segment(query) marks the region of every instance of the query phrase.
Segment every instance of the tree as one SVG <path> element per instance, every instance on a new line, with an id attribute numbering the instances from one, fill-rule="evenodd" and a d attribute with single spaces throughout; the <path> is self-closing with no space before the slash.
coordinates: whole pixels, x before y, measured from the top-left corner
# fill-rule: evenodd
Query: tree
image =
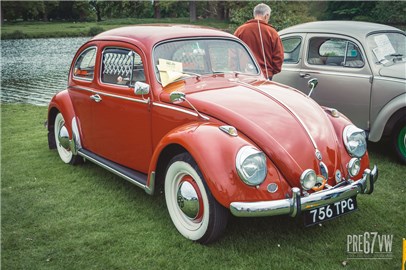
<path id="1" fill-rule="evenodd" d="M 196 22 L 197 18 L 197 12 L 196 14 L 197 9 L 196 6 L 196 2 L 193 0 L 194 1 L 189 1 L 189 10 L 190 22 Z"/>
<path id="2" fill-rule="evenodd" d="M 160 5 L 159 1 L 153 1 L 154 14 L 154 18 L 159 19 L 161 18 L 161 12 Z"/>

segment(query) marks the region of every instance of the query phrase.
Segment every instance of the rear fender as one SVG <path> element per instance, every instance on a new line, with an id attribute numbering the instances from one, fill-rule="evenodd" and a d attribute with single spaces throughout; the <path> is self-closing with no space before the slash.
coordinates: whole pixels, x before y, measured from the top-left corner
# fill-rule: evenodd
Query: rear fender
<path id="1" fill-rule="evenodd" d="M 157 146 L 152 158 L 149 175 L 154 175 L 153 171 L 162 175 L 157 175 L 157 179 L 164 179 L 166 171 L 167 163 L 171 158 L 183 150 L 189 152 L 195 160 L 199 167 L 204 177 L 211 192 L 218 202 L 225 207 L 229 208 L 230 203 L 234 201 L 251 201 L 281 199 L 285 198 L 286 192 L 290 192 L 290 188 L 285 180 L 281 180 L 281 176 L 275 167 L 271 160 L 267 159 L 268 174 L 264 182 L 260 185 L 256 187 L 249 186 L 242 182 L 237 173 L 235 161 L 238 152 L 241 147 L 248 145 L 254 145 L 248 138 L 241 134 L 235 137 L 231 136 L 220 130 L 218 125 L 207 123 L 198 123 L 197 122 L 182 126 L 173 130 L 162 139 Z M 272 193 L 266 190 L 270 183 L 275 183 L 278 187 L 277 191 Z M 168 148 L 177 149 L 170 157 L 162 157 L 163 153 L 169 153 Z M 165 165 L 159 164 L 162 160 L 166 160 Z M 157 171 L 157 166 L 165 169 Z"/>
<path id="2" fill-rule="evenodd" d="M 405 102 L 406 100 L 406 94 L 402 94 L 393 99 L 382 108 L 374 122 L 372 123 L 371 128 L 368 139 L 373 142 L 375 142 L 379 141 L 384 133 L 386 127 L 389 120 L 396 112 L 406 108 Z M 388 130 L 387 133 L 391 133 Z"/>

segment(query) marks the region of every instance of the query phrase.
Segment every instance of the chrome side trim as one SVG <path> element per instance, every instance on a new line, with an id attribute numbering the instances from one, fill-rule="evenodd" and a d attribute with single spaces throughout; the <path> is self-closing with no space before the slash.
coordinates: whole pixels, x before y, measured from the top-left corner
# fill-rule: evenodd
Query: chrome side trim
<path id="1" fill-rule="evenodd" d="M 351 73 L 341 72 L 329 71 L 325 71 L 306 69 L 301 69 L 299 70 L 305 73 L 310 73 L 310 75 L 315 76 L 320 75 L 318 74 L 330 75 L 348 77 L 355 77 L 368 79 L 372 76 L 370 75 L 364 75 Z M 328 67 L 333 67 L 334 69 L 334 66 L 330 66 Z M 339 66 L 338 68 L 340 68 Z M 341 68 L 343 68 L 342 66 Z"/>
<path id="2" fill-rule="evenodd" d="M 150 100 L 149 99 L 143 100 L 130 98 L 122 96 L 112 94 L 94 90 L 86 87 L 76 86 L 71 86 L 71 88 L 82 91 L 85 91 L 90 92 L 94 94 L 98 94 L 98 95 L 111 97 L 134 102 L 145 104 L 149 104 L 150 102 Z"/>
<path id="3" fill-rule="evenodd" d="M 175 106 L 172 106 L 160 103 L 155 102 L 151 103 L 155 106 L 156 106 L 168 109 L 174 110 L 180 112 L 182 112 L 196 117 L 200 116 L 195 112 L 192 112 L 185 109 L 180 108 Z"/>
<path id="4" fill-rule="evenodd" d="M 399 79 L 395 78 L 383 77 L 379 76 L 375 76 L 374 79 L 375 80 L 391 81 L 399 82 L 402 83 L 406 83 L 406 80 Z"/>
<path id="5" fill-rule="evenodd" d="M 146 188 L 146 186 L 127 176 L 117 170 L 114 169 L 97 160 L 90 156 L 80 151 L 79 150 L 78 154 L 87 160 L 88 160 L 105 169 L 113 173 L 135 185 L 145 190 Z"/>
<path id="6" fill-rule="evenodd" d="M 292 188 L 292 198 L 279 200 L 254 202 L 232 202 L 230 205 L 230 210 L 233 215 L 240 217 L 256 217 L 280 215 L 289 215 L 293 217 L 297 216 L 302 211 L 308 211 L 316 208 L 334 203 L 361 194 L 371 194 L 374 189 L 374 184 L 378 178 L 378 169 L 376 164 L 372 170 L 366 169 L 361 179 L 353 182 L 347 182 L 347 185 L 320 191 L 309 195 L 306 197 L 300 197 L 300 191 L 297 187 Z"/>
<path id="7" fill-rule="evenodd" d="M 145 192 L 150 195 L 153 195 L 155 190 L 155 179 L 156 175 L 155 171 L 152 171 L 150 175 L 149 182 L 147 182 L 147 184 L 144 188 Z"/>

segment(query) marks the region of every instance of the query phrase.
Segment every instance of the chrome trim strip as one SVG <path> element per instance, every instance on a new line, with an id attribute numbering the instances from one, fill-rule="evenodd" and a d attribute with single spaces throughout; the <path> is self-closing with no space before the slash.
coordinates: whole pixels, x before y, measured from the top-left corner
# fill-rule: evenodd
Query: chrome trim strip
<path id="1" fill-rule="evenodd" d="M 152 104 L 155 106 L 156 106 L 169 109 L 181 112 L 198 117 L 199 116 L 196 112 L 192 112 L 184 109 L 173 106 L 168 105 L 160 103 L 153 102 Z"/>
<path id="2" fill-rule="evenodd" d="M 111 94 L 94 90 L 86 87 L 76 86 L 72 86 L 70 87 L 78 90 L 90 92 L 94 94 L 98 94 L 102 96 L 106 96 L 120 99 L 125 100 L 131 101 L 144 104 L 148 104 L 150 103 L 149 99 L 143 100 L 130 98 L 122 96 Z"/>
<path id="3" fill-rule="evenodd" d="M 399 79 L 395 78 L 383 77 L 379 76 L 375 76 L 374 79 L 375 80 L 391 81 L 399 82 L 401 83 L 405 83 L 406 81 L 406 80 Z"/>
<path id="4" fill-rule="evenodd" d="M 154 194 L 155 188 L 155 179 L 156 175 L 155 171 L 152 171 L 150 175 L 149 182 L 147 182 L 147 184 L 144 189 L 147 194 L 152 195 Z"/>
<path id="5" fill-rule="evenodd" d="M 239 81 L 236 83 L 239 83 L 251 88 L 253 88 L 259 91 L 265 95 L 269 97 L 281 105 L 295 117 L 299 122 L 300 123 L 307 134 L 313 145 L 316 150 L 318 149 L 317 145 L 313 137 L 307 127 L 304 123 L 302 119 L 287 105 L 283 102 L 277 98 L 266 92 L 262 90 L 258 87 L 256 87 L 250 84 Z"/>
<path id="6" fill-rule="evenodd" d="M 147 189 L 147 186 L 144 185 L 131 178 L 116 170 L 93 158 L 80 151 L 79 150 L 78 154 L 88 160 L 105 169 L 113 173 L 135 185 L 145 190 Z"/>
<path id="7" fill-rule="evenodd" d="M 376 164 L 372 170 L 366 168 L 361 179 L 352 183 L 348 182 L 348 185 L 329 189 L 313 193 L 306 197 L 300 197 L 300 191 L 297 187 L 292 188 L 292 198 L 272 201 L 248 202 L 232 202 L 230 205 L 230 211 L 234 216 L 243 217 L 256 217 L 280 215 L 286 215 L 288 214 L 293 217 L 302 211 L 308 211 L 316 208 L 334 203 L 361 194 L 372 194 L 374 185 L 378 178 L 378 169 Z"/>
<path id="8" fill-rule="evenodd" d="M 307 69 L 300 69 L 300 71 L 308 73 L 310 73 L 311 76 L 316 76 L 319 74 L 330 75 L 348 77 L 355 77 L 368 79 L 372 76 L 370 75 L 363 75 L 351 73 L 342 72 L 328 71 L 313 70 Z M 329 67 L 331 67 L 330 65 Z"/>

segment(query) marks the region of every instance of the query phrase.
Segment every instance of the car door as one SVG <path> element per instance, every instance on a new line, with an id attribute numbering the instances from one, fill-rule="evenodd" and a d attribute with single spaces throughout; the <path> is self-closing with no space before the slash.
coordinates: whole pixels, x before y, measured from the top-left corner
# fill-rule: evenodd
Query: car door
<path id="1" fill-rule="evenodd" d="M 69 80 L 69 86 L 68 90 L 78 123 L 80 126 L 80 131 L 81 143 L 84 148 L 92 151 L 90 143 L 93 141 L 91 137 L 93 128 L 92 121 L 92 102 L 90 98 L 92 94 L 97 88 L 96 78 L 95 74 L 97 74 L 97 57 L 98 51 L 97 42 L 92 42 L 82 50 L 76 58 L 70 73 Z"/>
<path id="2" fill-rule="evenodd" d="M 93 124 L 91 148 L 95 153 L 107 159 L 138 171 L 146 173 L 148 171 L 149 161 L 152 155 L 151 138 L 150 94 L 140 95 L 136 95 L 134 91 L 134 85 L 137 81 L 148 83 L 148 77 L 144 70 L 145 57 L 139 49 L 125 43 L 111 42 L 102 48 L 102 52 L 100 55 L 100 74 L 98 74 L 98 90 L 91 96 L 92 102 L 92 126 Z"/>
<path id="3" fill-rule="evenodd" d="M 273 80 L 296 88 L 301 84 L 302 79 L 298 75 L 302 65 L 303 57 L 302 57 L 305 38 L 305 34 L 296 34 L 290 34 L 283 36 L 282 41 L 284 49 L 284 61 L 282 67 L 282 72 L 278 74 L 274 75 Z M 305 91 L 308 87 L 299 90 Z"/>
<path id="4" fill-rule="evenodd" d="M 307 84 L 308 80 L 312 78 L 317 78 L 319 82 L 318 86 L 312 94 L 312 98 L 321 105 L 335 108 L 346 115 L 359 127 L 368 130 L 369 124 L 371 89 L 372 73 L 365 56 L 365 51 L 361 44 L 356 40 L 351 37 L 331 34 L 326 34 L 308 33 L 305 40 L 302 63 L 299 70 L 295 71 L 296 79 L 290 79 L 288 84 L 308 94 L 309 90 Z"/>

